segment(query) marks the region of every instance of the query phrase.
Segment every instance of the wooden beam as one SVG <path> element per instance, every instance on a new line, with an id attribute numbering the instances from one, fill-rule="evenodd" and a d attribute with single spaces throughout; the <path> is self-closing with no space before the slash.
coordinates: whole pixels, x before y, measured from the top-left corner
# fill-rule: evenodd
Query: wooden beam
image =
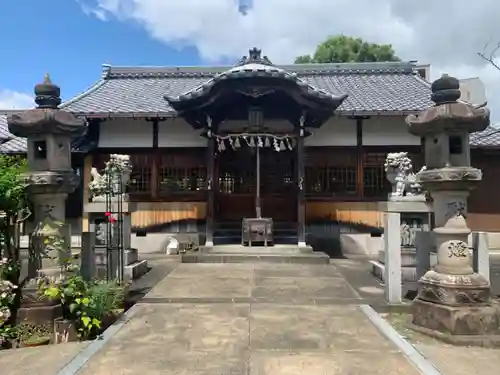
<path id="1" fill-rule="evenodd" d="M 301 120 L 301 122 L 297 128 L 298 129 L 297 140 L 297 172 L 298 192 L 297 203 L 298 207 L 297 216 L 297 227 L 298 243 L 299 247 L 306 245 L 305 218 L 305 169 L 304 165 L 305 153 L 304 151 L 305 121 Z"/>
<path id="2" fill-rule="evenodd" d="M 214 204 L 215 194 L 214 190 L 215 186 L 214 180 L 215 174 L 215 159 L 215 139 L 213 136 L 213 129 L 209 129 L 208 139 L 207 156 L 207 202 L 206 225 L 206 240 L 205 245 L 209 247 L 213 246 L 213 234 L 214 212 Z"/>
<path id="3" fill-rule="evenodd" d="M 356 144 L 357 152 L 357 157 L 356 180 L 356 194 L 359 198 L 364 196 L 364 162 L 363 139 L 363 117 L 358 117 L 354 120 L 356 120 L 356 134 L 357 146 Z"/>

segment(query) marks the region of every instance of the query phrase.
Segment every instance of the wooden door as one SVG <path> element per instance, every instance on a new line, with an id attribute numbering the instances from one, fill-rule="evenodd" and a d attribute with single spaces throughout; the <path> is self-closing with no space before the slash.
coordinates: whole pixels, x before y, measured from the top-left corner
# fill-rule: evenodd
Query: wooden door
<path id="1" fill-rule="evenodd" d="M 255 198 L 256 176 L 255 155 L 250 148 L 243 147 L 236 150 L 229 149 L 224 151 L 217 155 L 216 164 L 217 181 L 218 185 L 216 189 L 215 206 L 215 219 L 219 222 L 225 222 L 240 221 L 246 217 L 255 217 Z"/>
<path id="2" fill-rule="evenodd" d="M 264 148 L 260 150 L 261 169 L 261 190 L 262 216 L 272 218 L 276 222 L 296 222 L 297 218 L 297 185 L 295 181 L 296 159 L 296 152 L 292 151 L 283 151 L 277 152 L 273 149 L 268 148 Z"/>

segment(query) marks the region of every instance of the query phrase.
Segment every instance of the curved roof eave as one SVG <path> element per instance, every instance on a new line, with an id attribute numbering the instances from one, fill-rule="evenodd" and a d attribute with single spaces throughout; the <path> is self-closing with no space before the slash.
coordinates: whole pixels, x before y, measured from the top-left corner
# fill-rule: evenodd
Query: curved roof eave
<path id="1" fill-rule="evenodd" d="M 220 82 L 233 79 L 256 78 L 265 78 L 289 81 L 295 83 L 303 95 L 316 99 L 338 105 L 347 98 L 348 94 L 343 94 L 335 95 L 329 92 L 317 88 L 298 77 L 297 73 L 291 73 L 281 68 L 271 65 L 255 63 L 250 63 L 239 66 L 236 66 L 223 73 L 218 74 L 203 84 L 183 94 L 176 96 L 171 96 L 165 95 L 164 98 L 174 108 L 178 107 L 180 103 L 186 103 L 209 95 L 214 87 Z"/>

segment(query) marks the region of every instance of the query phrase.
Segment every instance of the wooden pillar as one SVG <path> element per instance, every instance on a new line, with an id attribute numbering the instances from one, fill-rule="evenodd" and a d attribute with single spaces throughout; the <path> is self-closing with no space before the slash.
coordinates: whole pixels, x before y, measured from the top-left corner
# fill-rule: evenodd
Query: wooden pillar
<path id="1" fill-rule="evenodd" d="M 158 182 L 159 173 L 158 173 L 160 161 L 160 157 L 158 149 L 158 144 L 159 124 L 160 120 L 157 118 L 153 119 L 152 118 L 153 138 L 153 158 L 151 168 L 150 184 L 151 188 L 151 194 L 152 198 L 156 200 L 158 198 L 159 180 Z"/>
<path id="2" fill-rule="evenodd" d="M 91 180 L 91 171 L 93 163 L 93 155 L 94 154 L 90 153 L 84 156 L 84 162 L 82 174 L 83 186 L 83 202 L 82 225 L 82 232 L 86 232 L 89 231 L 89 227 L 88 214 L 85 210 L 85 206 L 90 200 L 89 187 L 88 187 Z"/>
<path id="3" fill-rule="evenodd" d="M 214 189 L 215 163 L 214 159 L 215 155 L 215 140 L 212 127 L 212 121 L 208 116 L 207 121 L 207 136 L 208 140 L 207 155 L 207 201 L 206 224 L 206 238 L 205 247 L 213 247 L 213 230 L 214 208 Z"/>
<path id="4" fill-rule="evenodd" d="M 356 181 L 356 193 L 357 197 L 364 197 L 364 162 L 363 139 L 363 117 L 356 117 L 356 135 L 357 143 L 356 150 L 357 154 Z"/>
<path id="5" fill-rule="evenodd" d="M 297 199 L 298 203 L 298 213 L 297 217 L 298 223 L 297 227 L 298 235 L 298 247 L 306 247 L 305 218 L 305 200 L 304 165 L 304 161 L 305 155 L 304 151 L 305 121 L 305 114 L 303 114 L 300 120 L 297 137 L 297 168 L 298 190 L 298 195 Z"/>

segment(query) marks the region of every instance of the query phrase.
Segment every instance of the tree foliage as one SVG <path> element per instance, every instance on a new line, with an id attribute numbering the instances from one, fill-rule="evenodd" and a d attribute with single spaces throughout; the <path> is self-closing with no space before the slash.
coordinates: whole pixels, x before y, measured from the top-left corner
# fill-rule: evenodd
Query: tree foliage
<path id="1" fill-rule="evenodd" d="M 315 63 L 335 63 L 358 62 L 375 62 L 400 61 L 395 52 L 390 44 L 377 44 L 364 41 L 360 38 L 351 37 L 340 35 L 330 37 L 325 41 L 318 45 L 313 55 L 305 55 L 297 57 L 295 61 L 296 64 Z"/>
<path id="2" fill-rule="evenodd" d="M 26 204 L 25 193 L 25 188 L 23 184 L 20 180 L 20 176 L 22 173 L 27 171 L 27 163 L 25 158 L 14 156 L 0 155 L 0 211 L 2 211 L 8 216 L 15 216 L 19 210 L 24 209 Z"/>

